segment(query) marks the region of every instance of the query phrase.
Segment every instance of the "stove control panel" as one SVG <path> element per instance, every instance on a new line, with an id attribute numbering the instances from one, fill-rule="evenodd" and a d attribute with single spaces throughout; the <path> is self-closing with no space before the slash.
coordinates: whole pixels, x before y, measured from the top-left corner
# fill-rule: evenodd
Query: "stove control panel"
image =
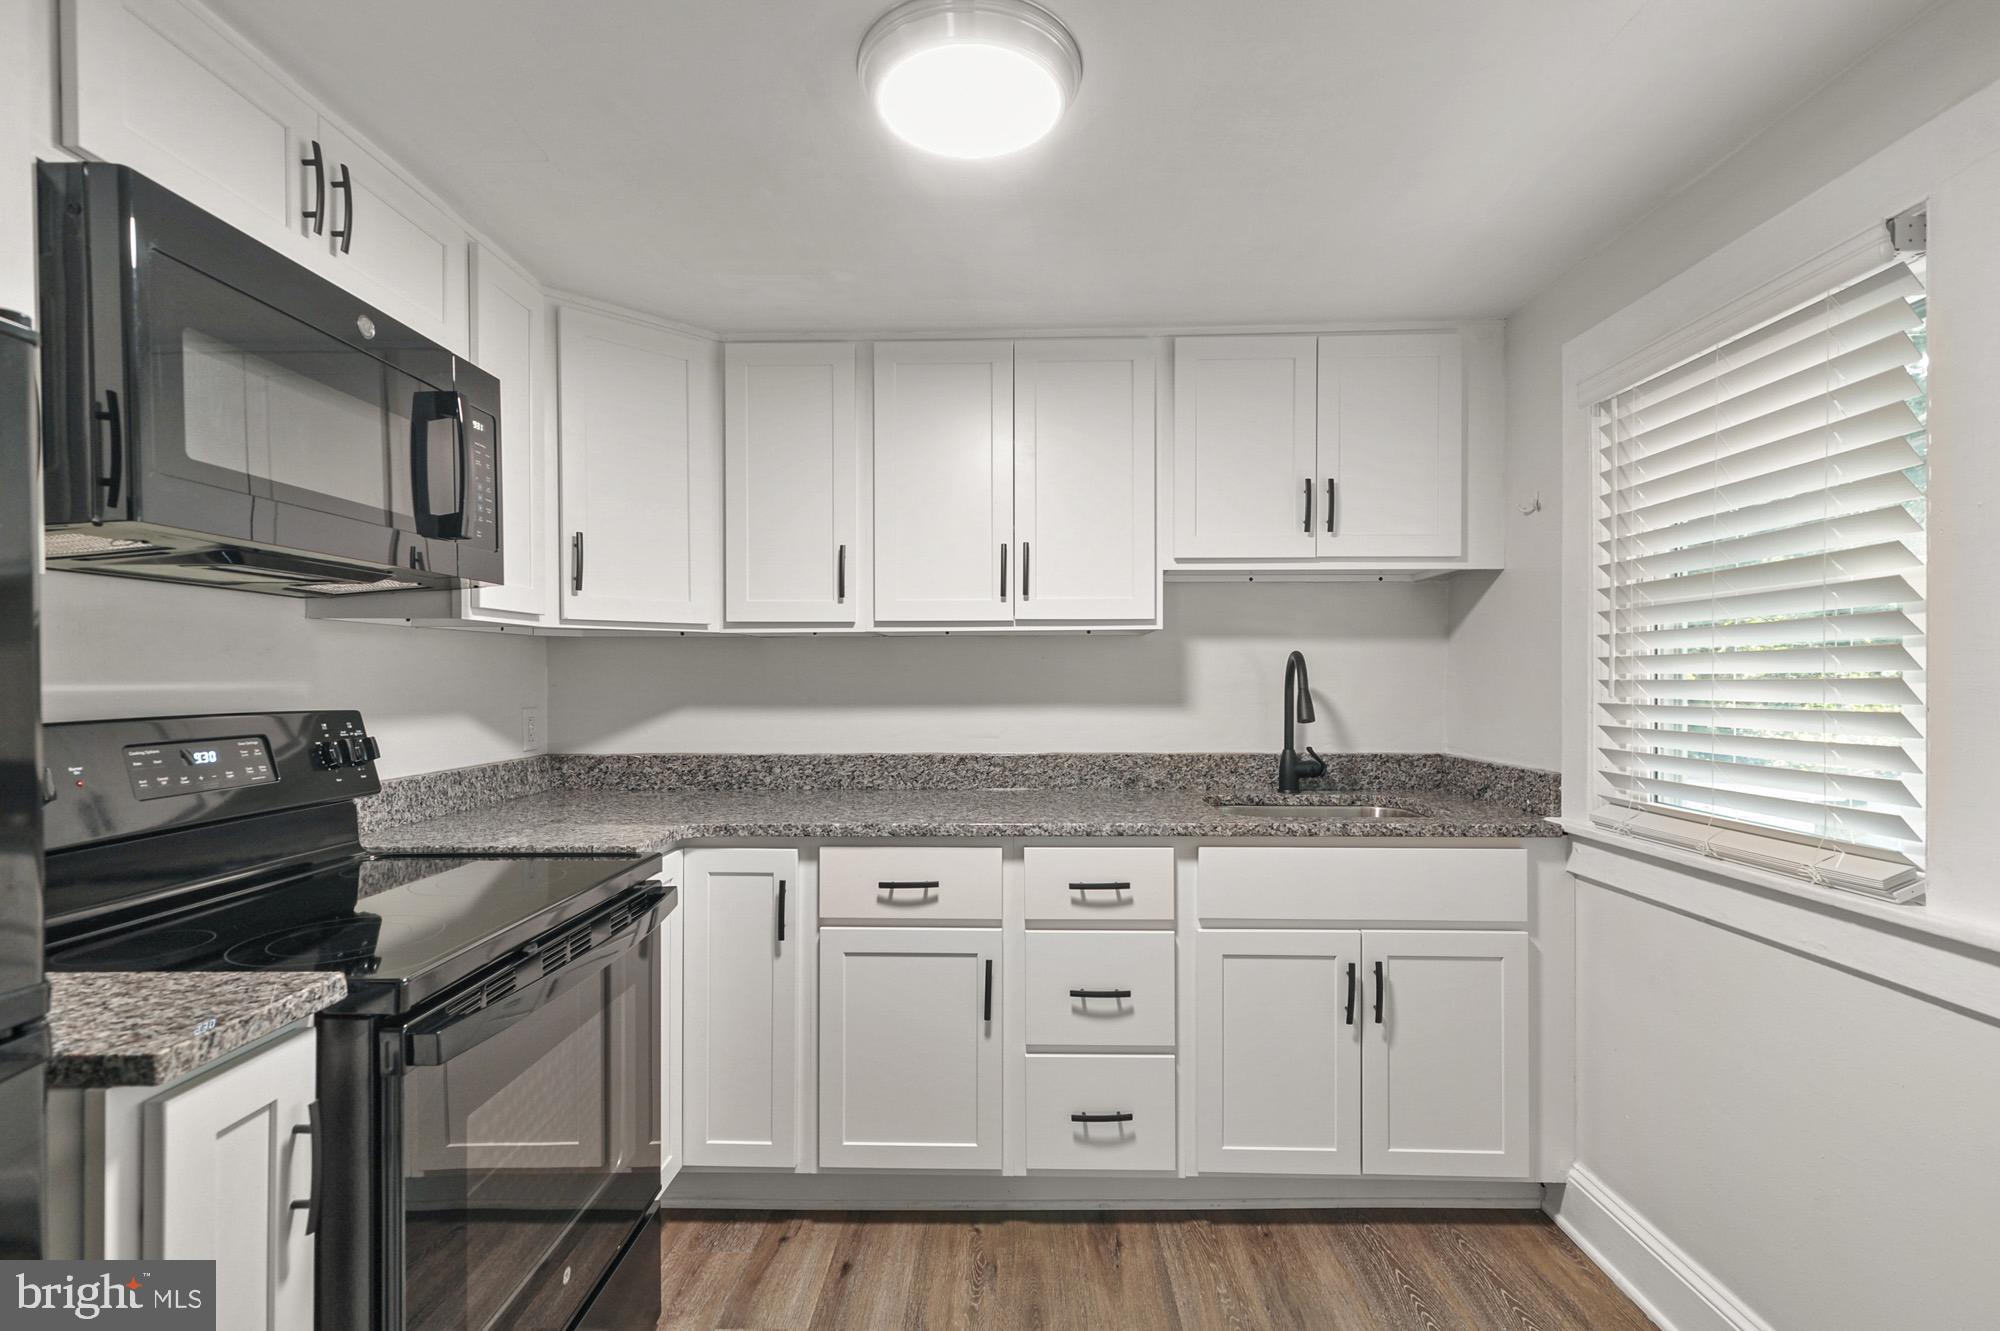
<path id="1" fill-rule="evenodd" d="M 163 830 L 295 808 L 352 801 L 380 790 L 375 761 L 382 750 L 355 711 L 315 711 L 128 719 L 51 724 L 44 727 L 45 846 L 52 852 Z"/>

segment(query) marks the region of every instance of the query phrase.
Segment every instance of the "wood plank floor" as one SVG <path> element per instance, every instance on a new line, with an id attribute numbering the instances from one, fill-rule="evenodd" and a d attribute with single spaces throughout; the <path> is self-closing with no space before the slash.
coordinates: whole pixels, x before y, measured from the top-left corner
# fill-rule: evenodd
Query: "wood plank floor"
<path id="1" fill-rule="evenodd" d="M 975 1331 L 1279 1331 L 1481 1331 L 1645 1331 L 1653 1324 L 1539 1211 L 1256 1211 L 1252 1212 L 866 1213 L 666 1212 L 661 1331 Z"/>

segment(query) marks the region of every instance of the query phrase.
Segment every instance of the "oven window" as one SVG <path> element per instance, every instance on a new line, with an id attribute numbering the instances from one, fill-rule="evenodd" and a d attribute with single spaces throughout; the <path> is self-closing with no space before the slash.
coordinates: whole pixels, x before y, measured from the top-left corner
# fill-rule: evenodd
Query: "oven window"
<path id="1" fill-rule="evenodd" d="M 410 434 L 412 406 L 429 386 L 166 255 L 157 252 L 148 272 L 153 441 L 157 464 L 185 479 L 377 525 L 413 530 Z"/>
<path id="2" fill-rule="evenodd" d="M 410 1331 L 485 1331 L 489 1328 L 560 1331 L 573 1317 L 659 1190 L 658 1153 L 650 1144 L 649 1053 L 657 1041 L 651 974 L 655 944 L 649 940 L 548 999 L 510 1014 L 507 999 L 484 1012 L 510 1018 L 488 1038 L 437 1066 L 409 1068 L 403 1086 L 404 1325 Z"/>

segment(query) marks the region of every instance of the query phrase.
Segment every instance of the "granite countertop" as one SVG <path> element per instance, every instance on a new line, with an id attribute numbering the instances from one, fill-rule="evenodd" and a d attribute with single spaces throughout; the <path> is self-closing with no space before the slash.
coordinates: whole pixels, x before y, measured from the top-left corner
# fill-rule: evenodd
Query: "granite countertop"
<path id="1" fill-rule="evenodd" d="M 54 1088 L 100 1088 L 161 1085 L 196 1070 L 341 1000 L 346 994 L 345 976 L 329 972 L 99 972 L 52 974 L 49 1023 L 53 1047 L 47 1083 Z"/>
<path id="2" fill-rule="evenodd" d="M 1226 813 L 1213 802 L 1231 797 L 1187 789 L 1128 789 L 1093 787 L 1033 789 L 624 790 L 556 788 L 480 807 L 364 832 L 368 849 L 393 854 L 655 854 L 684 841 L 711 839 L 1083 838 L 1516 838 L 1560 835 L 1545 815 L 1511 804 L 1439 790 L 1357 789 L 1280 798 L 1266 791 L 1235 798 L 1307 804 L 1383 804 L 1414 810 L 1420 817 L 1373 820 L 1305 820 Z"/>

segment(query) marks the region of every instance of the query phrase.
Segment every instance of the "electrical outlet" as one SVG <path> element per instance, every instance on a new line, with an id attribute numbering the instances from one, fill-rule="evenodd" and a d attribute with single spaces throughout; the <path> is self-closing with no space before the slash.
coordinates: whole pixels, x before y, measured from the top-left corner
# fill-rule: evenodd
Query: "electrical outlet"
<path id="1" fill-rule="evenodd" d="M 543 709 L 539 706 L 524 706 L 522 710 L 522 752 L 531 754 L 543 752 L 545 745 L 545 735 L 543 723 Z"/>

